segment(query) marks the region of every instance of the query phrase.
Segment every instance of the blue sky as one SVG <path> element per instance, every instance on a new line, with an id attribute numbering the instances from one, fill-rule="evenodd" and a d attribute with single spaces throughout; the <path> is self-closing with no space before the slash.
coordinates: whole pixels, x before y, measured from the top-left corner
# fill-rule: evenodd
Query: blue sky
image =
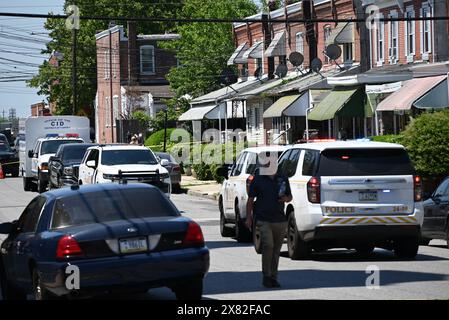
<path id="1" fill-rule="evenodd" d="M 0 17 L 0 115 L 4 109 L 7 115 L 9 108 L 16 108 L 18 117 L 26 117 L 30 115 L 30 105 L 42 101 L 45 97 L 37 95 L 37 90 L 33 88 L 27 88 L 25 81 L 11 81 L 12 77 L 16 79 L 21 76 L 21 79 L 28 78 L 37 73 L 38 67 L 48 56 L 40 54 L 41 49 L 45 48 L 45 43 L 49 40 L 43 27 L 45 21 L 41 19 Z M 64 0 L 0 0 L 0 12 L 40 13 L 45 14 L 49 12 L 58 13 L 63 13 L 63 6 Z M 262 0 L 254 0 L 258 5 Z"/>

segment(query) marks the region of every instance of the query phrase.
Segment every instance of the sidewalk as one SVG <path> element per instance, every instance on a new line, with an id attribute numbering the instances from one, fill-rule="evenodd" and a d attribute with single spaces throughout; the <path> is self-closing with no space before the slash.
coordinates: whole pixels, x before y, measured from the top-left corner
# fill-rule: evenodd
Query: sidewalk
<path id="1" fill-rule="evenodd" d="M 205 198 L 214 200 L 218 200 L 219 193 L 222 185 L 213 180 L 211 181 L 200 181 L 196 179 L 192 176 L 183 175 L 181 181 L 181 188 L 187 190 L 187 194 L 194 196 L 197 196 Z"/>

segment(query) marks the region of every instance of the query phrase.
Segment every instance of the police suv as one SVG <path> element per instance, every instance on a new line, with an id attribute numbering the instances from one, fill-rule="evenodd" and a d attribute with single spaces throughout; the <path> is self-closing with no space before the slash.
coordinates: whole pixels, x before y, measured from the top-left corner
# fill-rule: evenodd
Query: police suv
<path id="1" fill-rule="evenodd" d="M 420 231 L 423 221 L 423 212 L 421 178 L 415 174 L 405 148 L 397 144 L 372 142 L 344 141 L 340 142 L 312 143 L 295 145 L 281 155 L 278 164 L 279 172 L 289 177 L 293 200 L 285 206 L 288 219 L 288 231 L 287 240 L 289 256 L 293 259 L 300 259 L 308 257 L 312 250 L 320 251 L 340 247 L 354 249 L 363 254 L 369 254 L 377 247 L 393 250 L 399 258 L 413 259 L 418 252 Z"/>

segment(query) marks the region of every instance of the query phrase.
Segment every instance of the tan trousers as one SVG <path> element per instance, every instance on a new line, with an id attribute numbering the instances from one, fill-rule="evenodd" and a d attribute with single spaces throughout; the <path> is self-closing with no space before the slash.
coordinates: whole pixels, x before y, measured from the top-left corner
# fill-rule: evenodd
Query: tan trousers
<path id="1" fill-rule="evenodd" d="M 262 256 L 262 271 L 264 277 L 269 277 L 273 279 L 277 279 L 279 259 L 280 253 L 284 240 L 287 230 L 287 222 L 273 223 L 262 221 L 257 221 L 257 226 L 260 231 L 261 246 Z"/>

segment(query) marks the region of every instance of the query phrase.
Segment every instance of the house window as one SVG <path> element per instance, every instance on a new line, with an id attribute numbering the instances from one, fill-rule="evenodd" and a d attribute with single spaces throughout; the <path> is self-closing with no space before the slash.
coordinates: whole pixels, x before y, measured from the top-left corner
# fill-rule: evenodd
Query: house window
<path id="1" fill-rule="evenodd" d="M 415 22 L 411 20 L 407 20 L 406 22 L 405 20 L 406 37 L 405 41 L 406 51 L 406 56 L 415 54 Z M 411 9 L 407 9 L 406 14 L 407 15 L 405 15 L 407 19 L 413 19 L 414 17 L 414 12 L 412 7 Z"/>
<path id="2" fill-rule="evenodd" d="M 154 46 L 150 45 L 145 45 L 140 47 L 140 73 L 143 74 L 154 74 L 155 72 L 155 63 Z"/>
<path id="3" fill-rule="evenodd" d="M 240 74 L 240 78 L 247 78 L 249 73 L 248 66 L 248 64 L 242 64 L 240 70 L 239 68 Z"/>
<path id="4" fill-rule="evenodd" d="M 303 54 L 304 52 L 304 39 L 303 34 L 302 32 L 298 32 L 296 35 L 296 51 Z"/>
<path id="5" fill-rule="evenodd" d="M 395 63 L 397 62 L 398 52 L 398 21 L 390 21 L 389 24 L 390 28 L 389 29 L 389 53 L 390 63 Z M 391 13 L 390 16 L 392 18 L 397 18 L 397 13 Z"/>
<path id="6" fill-rule="evenodd" d="M 376 33 L 377 39 L 377 61 L 379 62 L 383 62 L 384 60 L 384 22 L 382 21 L 378 21 L 377 24 L 377 31 L 376 29 L 377 35 Z"/>
<path id="7" fill-rule="evenodd" d="M 116 126 L 116 122 L 115 120 L 119 118 L 119 98 L 116 94 L 113 98 L 113 118 L 114 116 L 113 123 L 114 127 Z"/>
<path id="8" fill-rule="evenodd" d="M 352 62 L 353 60 L 353 44 L 351 43 L 347 43 L 343 44 L 343 54 L 344 62 Z"/>
<path id="9" fill-rule="evenodd" d="M 431 21 L 429 20 L 425 20 L 421 21 L 421 49 L 422 53 L 427 53 L 431 52 Z M 431 16 L 430 8 L 427 5 L 422 7 L 421 12 L 421 17 L 426 18 L 430 18 Z"/>
<path id="10" fill-rule="evenodd" d="M 114 53 L 113 52 L 112 59 L 112 74 L 113 78 L 116 78 L 117 76 L 117 70 L 118 66 L 117 59 L 117 55 Z"/>
<path id="11" fill-rule="evenodd" d="M 260 77 L 263 75 L 263 60 L 262 58 L 258 58 L 257 60 L 256 58 L 256 70 L 255 77 L 259 78 Z"/>
<path id="12" fill-rule="evenodd" d="M 104 66 L 105 74 L 104 78 L 107 79 L 111 78 L 110 77 L 110 65 L 109 60 L 110 62 L 110 51 L 108 50 L 107 49 L 104 53 Z"/>
<path id="13" fill-rule="evenodd" d="M 260 122 L 259 124 L 260 116 L 260 111 L 259 107 L 255 107 L 254 110 L 254 124 L 253 128 L 256 130 L 259 130 L 260 128 Z"/>
<path id="14" fill-rule="evenodd" d="M 110 127 L 111 125 L 111 121 L 110 104 L 110 99 L 111 98 L 107 97 L 105 99 L 105 105 L 104 109 L 105 115 L 104 113 L 105 125 L 106 127 Z"/>
<path id="15" fill-rule="evenodd" d="M 331 35 L 331 29 L 330 25 L 326 25 L 325 27 L 324 25 L 324 40 L 325 46 L 324 51 L 326 51 L 327 47 L 326 43 Z M 324 61 L 326 65 L 327 64 L 331 61 L 329 61 L 329 58 L 326 54 L 324 57 Z"/>

